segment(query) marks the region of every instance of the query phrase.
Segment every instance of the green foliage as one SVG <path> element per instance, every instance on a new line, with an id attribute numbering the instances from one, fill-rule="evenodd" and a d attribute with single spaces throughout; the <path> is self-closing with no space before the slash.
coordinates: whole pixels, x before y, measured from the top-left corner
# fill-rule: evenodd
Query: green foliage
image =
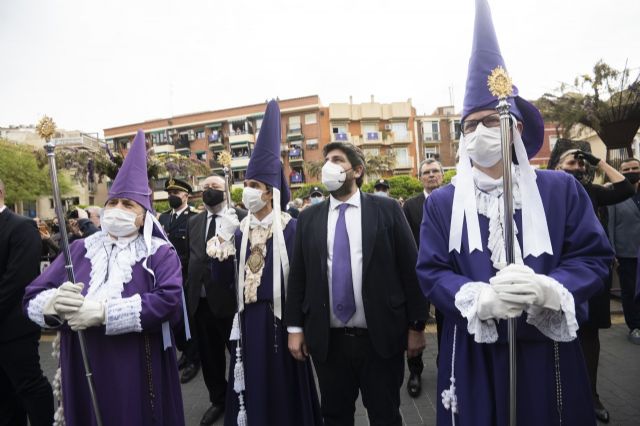
<path id="1" fill-rule="evenodd" d="M 389 154 L 385 155 L 365 155 L 365 175 L 368 177 L 376 177 L 383 176 L 391 172 L 395 166 L 396 159 L 392 150 Z"/>
<path id="2" fill-rule="evenodd" d="M 237 204 L 241 202 L 242 200 L 242 198 L 243 188 L 237 187 L 235 188 L 233 188 L 231 192 L 231 198 L 233 202 Z"/>
<path id="3" fill-rule="evenodd" d="M 167 200 L 161 200 L 159 201 L 155 201 L 153 202 L 153 206 L 154 210 L 158 213 L 162 213 L 169 210 L 170 208 L 169 204 Z"/>
<path id="4" fill-rule="evenodd" d="M 443 185 L 450 183 L 452 178 L 456 175 L 456 169 L 454 168 L 452 169 L 447 170 L 444 172 L 443 181 Z"/>
<path id="5" fill-rule="evenodd" d="M 17 145 L 0 138 L 0 179 L 4 182 L 6 190 L 5 204 L 10 205 L 22 201 L 36 200 L 39 196 L 52 194 L 52 188 L 47 164 L 40 165 L 37 160 L 37 156 L 32 147 Z M 71 189 L 71 184 L 69 178 L 59 170 L 58 179 L 61 193 L 66 195 Z"/>
<path id="6" fill-rule="evenodd" d="M 320 179 L 322 167 L 324 166 L 325 162 L 324 160 L 317 160 L 315 161 L 305 162 L 304 167 L 305 174 L 307 178 L 311 178 Z"/>
<path id="7" fill-rule="evenodd" d="M 406 175 L 402 175 L 398 176 L 394 176 L 387 179 L 390 186 L 390 194 L 392 197 L 397 199 L 402 197 L 405 200 L 419 194 L 424 189 L 421 183 L 417 178 Z M 370 182 L 362 185 L 361 191 L 371 193 L 374 191 L 374 186 L 375 182 Z"/>
<path id="8" fill-rule="evenodd" d="M 323 184 L 319 183 L 307 183 L 302 186 L 295 191 L 294 191 L 292 195 L 292 199 L 299 198 L 303 198 L 309 195 L 314 187 L 318 187 L 322 190 L 324 194 L 328 194 L 328 190 Z"/>

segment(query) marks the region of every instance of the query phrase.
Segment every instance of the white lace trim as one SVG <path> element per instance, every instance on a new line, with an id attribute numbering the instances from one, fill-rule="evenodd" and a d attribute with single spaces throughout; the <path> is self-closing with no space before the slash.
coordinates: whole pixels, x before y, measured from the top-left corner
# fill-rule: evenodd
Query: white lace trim
<path id="1" fill-rule="evenodd" d="M 467 319 L 467 331 L 474 336 L 475 343 L 493 343 L 497 341 L 498 337 L 498 333 L 494 319 L 489 319 L 485 321 L 480 320 L 477 314 L 477 301 L 483 286 L 490 285 L 483 282 L 468 282 L 462 286 L 455 296 L 455 305 L 463 317 Z"/>
<path id="2" fill-rule="evenodd" d="M 206 253 L 210 257 L 219 261 L 223 261 L 230 257 L 236 254 L 235 242 L 232 240 L 220 242 L 217 237 L 212 237 L 207 243 Z"/>
<path id="3" fill-rule="evenodd" d="M 53 328 L 45 323 L 43 311 L 45 307 L 54 295 L 58 288 L 51 288 L 53 289 L 48 289 L 41 292 L 29 302 L 27 309 L 28 316 L 32 321 L 38 325 L 43 328 Z"/>
<path id="4" fill-rule="evenodd" d="M 106 335 L 115 335 L 142 331 L 140 314 L 142 309 L 141 302 L 141 298 L 138 293 L 130 297 L 111 300 L 107 301 L 105 311 Z"/>
<path id="5" fill-rule="evenodd" d="M 85 239 L 86 257 L 91 263 L 91 268 L 89 288 L 85 297 L 92 300 L 103 301 L 120 298 L 125 284 L 131 281 L 133 265 L 145 258 L 155 254 L 158 248 L 168 243 L 165 240 L 152 236 L 150 253 L 147 252 L 144 240 L 141 235 L 124 247 L 114 246 L 111 239 L 106 232 L 102 231 Z"/>
<path id="6" fill-rule="evenodd" d="M 502 197 L 490 193 L 484 192 L 476 188 L 476 203 L 478 213 L 489 219 L 489 233 L 487 247 L 491 253 L 492 264 L 495 269 L 500 270 L 507 265 L 504 238 L 504 224 L 503 220 L 504 214 L 504 203 Z M 521 198 L 516 179 L 513 186 L 514 209 L 521 209 Z M 519 243 L 514 238 L 514 245 L 515 263 L 523 264 L 522 254 Z M 513 222 L 514 235 L 518 235 L 518 229 L 514 219 Z"/>
<path id="7" fill-rule="evenodd" d="M 576 331 L 579 329 L 575 314 L 575 304 L 573 296 L 563 285 L 551 277 L 538 275 L 544 278 L 546 282 L 559 296 L 561 309 L 558 311 L 534 305 L 531 305 L 526 311 L 528 315 L 527 322 L 535 327 L 543 334 L 554 341 L 563 342 L 573 341 L 576 337 Z"/>

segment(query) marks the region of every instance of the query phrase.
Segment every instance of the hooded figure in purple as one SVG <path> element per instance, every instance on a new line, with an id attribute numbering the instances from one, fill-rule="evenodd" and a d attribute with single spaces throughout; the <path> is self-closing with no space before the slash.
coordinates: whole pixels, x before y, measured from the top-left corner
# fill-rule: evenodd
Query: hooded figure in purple
<path id="1" fill-rule="evenodd" d="M 281 320 L 297 222 L 285 211 L 290 195 L 280 158 L 281 132 L 281 117 L 277 102 L 272 100 L 268 104 L 257 141 L 245 174 L 243 201 L 249 212 L 237 228 L 234 239 L 214 238 L 208 242 L 207 253 L 217 261 L 224 261 L 231 255 L 238 253 L 238 312 L 235 317 L 230 339 L 233 343 L 226 404 L 225 425 L 303 426 L 323 424 L 310 361 L 300 362 L 294 359 L 287 348 L 288 334 Z M 232 220 L 223 220 L 223 227 Z M 231 283 L 234 278 L 231 274 L 227 279 Z"/>
<path id="2" fill-rule="evenodd" d="M 57 328 L 59 332 L 61 377 L 57 375 L 61 393 L 62 404 L 55 416 L 59 425 L 63 415 L 67 426 L 87 426 L 96 424 L 76 330 L 84 330 L 88 356 L 96 391 L 98 405 L 104 426 L 185 425 L 175 351 L 172 345 L 171 326 L 180 320 L 182 313 L 182 282 L 180 262 L 175 250 L 167 240 L 152 213 L 146 163 L 145 136 L 139 130 L 111 189 L 101 219 L 102 231 L 72 243 L 70 249 L 77 285 L 67 282 L 64 257 L 60 255 L 46 271 L 27 287 L 24 299 L 24 310 L 31 320 L 44 328 Z"/>
<path id="3" fill-rule="evenodd" d="M 487 1 L 477 0 L 474 38 L 465 95 L 457 175 L 451 184 L 433 192 L 425 202 L 417 271 L 424 294 L 445 315 L 439 357 L 437 392 L 438 396 L 437 425 L 503 426 L 509 424 L 509 359 L 507 339 L 507 318 L 517 318 L 517 425 L 596 425 L 585 365 L 576 335 L 579 322 L 585 319 L 588 299 L 602 288 L 613 253 L 606 237 L 593 212 L 588 196 L 578 181 L 568 174 L 551 171 L 534 171 L 528 161 L 541 147 L 543 136 L 543 121 L 538 109 L 519 96 L 515 86 L 513 96 L 509 98 L 514 159 L 512 172 L 515 242 L 515 263 L 507 266 L 505 254 L 500 120 L 496 110 L 498 99 L 489 92 L 487 78 L 497 66 L 506 68 L 499 49 Z"/>

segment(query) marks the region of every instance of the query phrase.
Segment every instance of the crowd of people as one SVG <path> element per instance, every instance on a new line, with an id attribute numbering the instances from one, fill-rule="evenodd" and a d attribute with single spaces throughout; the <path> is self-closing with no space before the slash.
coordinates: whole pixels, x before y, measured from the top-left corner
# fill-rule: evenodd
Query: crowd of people
<path id="1" fill-rule="evenodd" d="M 624 159 L 618 170 L 585 150 L 568 149 L 550 170 L 536 170 L 528 163 L 542 145 L 544 126 L 540 112 L 515 91 L 509 98 L 509 130 L 515 158 L 509 169 L 503 166 L 498 98 L 486 86 L 486 77 L 498 66 L 505 68 L 486 1 L 477 0 L 474 38 L 464 101 L 457 173 L 451 184 L 443 185 L 443 167 L 435 158 L 422 161 L 417 172 L 424 191 L 404 202 L 390 197 L 390 181 L 377 178 L 372 195 L 361 190 L 367 166 L 361 149 L 347 142 L 335 141 L 323 147 L 322 187 L 313 187 L 305 198 L 292 200 L 280 155 L 281 117 L 277 101 L 268 102 L 258 138 L 246 169 L 241 207 L 232 204 L 224 177 L 212 175 L 200 182 L 203 211 L 189 207 L 194 191 L 189 183 L 172 177 L 165 183 L 170 209 L 157 215 L 152 207 L 143 131 L 138 132 L 101 208 L 78 209 L 68 215 L 69 241 L 62 241 L 56 223 L 18 217 L 3 204 L 8 189 L 0 180 L 0 425 L 96 425 L 126 425 L 185 425 L 181 387 L 202 372 L 210 403 L 199 424 L 210 425 L 224 417 L 224 425 L 354 425 L 355 402 L 360 394 L 371 425 L 401 425 L 400 396 L 407 364 L 406 390 L 413 399 L 421 396 L 425 326 L 433 310 L 437 326 L 437 384 L 437 425 L 507 425 L 509 416 L 508 319 L 516 323 L 518 425 L 590 425 L 611 420 L 598 395 L 599 329 L 610 327 L 609 297 L 614 268 L 619 278 L 624 315 L 631 343 L 640 344 L 640 305 L 637 294 L 638 251 L 640 244 L 640 159 Z M 42 329 L 55 330 L 59 368 L 52 387 L 40 368 L 38 345 Z M 508 220 L 514 228 L 513 261 L 509 264 L 503 231 Z M 503 197 L 512 196 L 514 218 L 504 218 Z M 597 186 L 591 179 L 593 169 L 604 175 L 609 183 Z M 511 194 L 505 192 L 504 169 L 511 172 Z M 69 259 L 59 253 L 69 243 Z"/>

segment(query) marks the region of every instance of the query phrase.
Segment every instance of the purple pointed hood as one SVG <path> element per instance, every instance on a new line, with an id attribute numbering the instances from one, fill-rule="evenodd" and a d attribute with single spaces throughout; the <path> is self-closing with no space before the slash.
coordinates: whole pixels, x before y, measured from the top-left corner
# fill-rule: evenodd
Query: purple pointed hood
<path id="1" fill-rule="evenodd" d="M 289 188 L 284 173 L 283 166 L 280 159 L 281 133 L 281 116 L 278 104 L 274 99 L 268 103 L 258 137 L 245 174 L 245 179 L 253 179 L 273 187 L 279 190 L 281 194 L 280 206 L 282 211 L 286 211 L 286 206 L 290 199 Z"/>
<path id="2" fill-rule="evenodd" d="M 498 103 L 498 99 L 490 93 L 487 83 L 487 78 L 497 66 L 501 66 L 506 70 L 506 66 L 500 50 L 493 23 L 490 9 L 487 0 L 476 0 L 476 9 L 473 44 L 469 62 L 462 116 L 462 120 L 475 111 L 495 108 Z M 533 157 L 538 151 L 543 143 L 544 129 L 544 124 L 541 114 L 535 106 L 519 96 L 517 88 L 514 84 L 512 97 L 508 98 L 511 113 L 523 122 L 524 127 L 522 137 L 529 158 Z"/>
<path id="3" fill-rule="evenodd" d="M 147 159 L 145 141 L 145 136 L 143 130 L 138 130 L 130 149 L 127 154 L 122 165 L 119 170 L 108 194 L 107 201 L 114 198 L 125 198 L 135 201 L 148 211 L 153 211 L 150 197 L 151 193 L 147 173 Z"/>

